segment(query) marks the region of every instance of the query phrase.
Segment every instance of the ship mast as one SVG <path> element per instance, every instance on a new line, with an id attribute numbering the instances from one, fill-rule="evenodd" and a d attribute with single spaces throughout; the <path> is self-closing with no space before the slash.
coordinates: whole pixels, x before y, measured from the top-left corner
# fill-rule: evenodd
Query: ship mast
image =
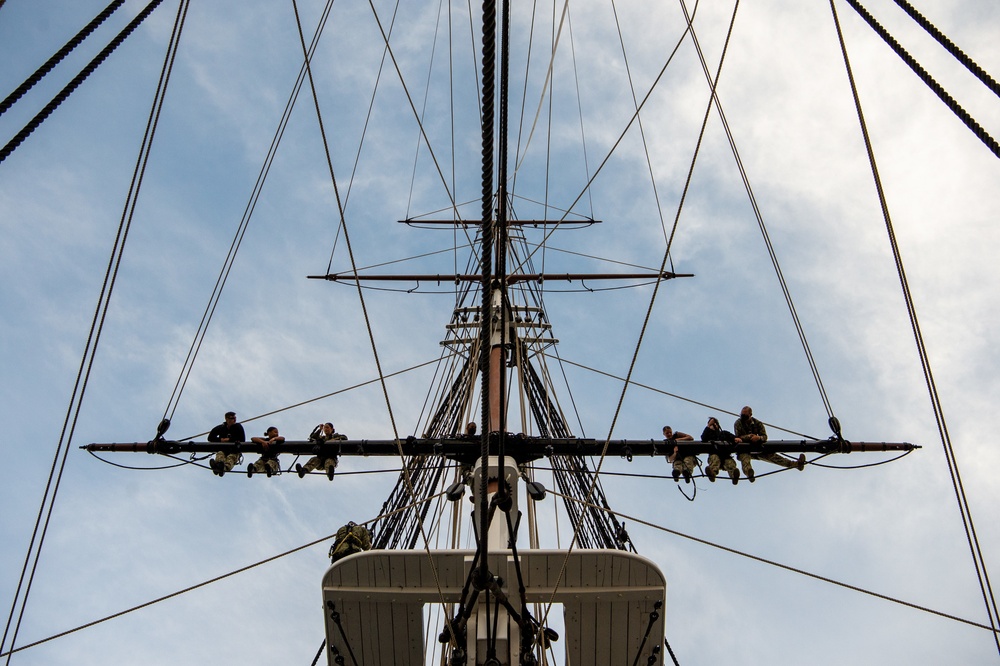
<path id="1" fill-rule="evenodd" d="M 435 571 L 435 591 L 409 583 L 387 597 L 377 580 L 362 581 L 361 557 L 331 568 L 323 582 L 328 614 L 327 631 L 331 650 L 359 645 L 351 621 L 363 632 L 362 612 L 395 614 L 412 624 L 423 603 L 441 603 L 454 610 L 440 637 L 450 645 L 448 666 L 535 664 L 535 653 L 556 635 L 531 615 L 528 602 L 571 600 L 578 606 L 606 604 L 609 618 L 629 618 L 629 627 L 614 627 L 621 635 L 608 638 L 626 646 L 621 654 L 644 654 L 650 664 L 659 662 L 659 637 L 644 647 L 650 633 L 663 635 L 661 611 L 666 583 L 657 569 L 626 550 L 635 550 L 610 509 L 584 457 L 610 455 L 626 458 L 670 455 L 676 446 L 680 455 L 791 452 L 846 453 L 852 451 L 912 450 L 910 443 L 849 443 L 838 434 L 829 440 L 799 440 L 749 444 L 647 440 L 598 441 L 573 437 L 545 384 L 532 367 L 530 351 L 555 343 L 541 308 L 528 301 L 512 303 L 511 286 L 538 286 L 547 280 L 664 280 L 691 275 L 660 271 L 605 274 L 544 274 L 509 268 L 510 231 L 528 225 L 559 225 L 563 220 L 517 221 L 508 204 L 508 108 L 510 28 L 510 0 L 488 0 L 483 3 L 482 62 L 482 192 L 480 220 L 421 221 L 425 224 L 478 225 L 480 273 L 381 275 L 354 272 L 309 276 L 336 282 L 453 282 L 464 296 L 456 306 L 445 343 L 464 355 L 422 436 L 403 440 L 285 441 L 277 453 L 330 456 L 370 455 L 404 456 L 404 478 L 430 473 L 432 481 L 421 485 L 420 497 L 411 496 L 411 484 L 398 483 L 382 511 L 396 516 L 377 536 L 368 572 L 382 568 L 421 569 L 424 553 L 413 552 L 426 510 L 403 511 L 402 507 L 428 498 L 438 486 L 446 462 L 457 464 L 459 480 L 448 491 L 449 499 L 459 499 L 464 484 L 473 486 L 475 552 L 451 551 L 427 555 Z M 570 552 L 517 554 L 518 482 L 528 464 L 548 457 L 563 495 L 576 497 L 565 502 L 574 530 L 574 547 L 595 550 L 594 569 L 610 571 L 629 566 L 645 582 L 603 586 L 594 579 L 560 597 L 559 589 L 574 587 L 563 575 Z M 264 451 L 254 443 L 175 442 L 164 439 L 165 426 L 150 443 L 88 445 L 90 451 L 144 451 L 155 454 Z M 511 434 L 508 422 L 508 367 L 514 367 L 539 434 Z M 478 453 L 474 441 L 459 434 L 475 393 L 472 386 L 478 374 L 481 384 Z M 412 640 L 397 638 L 388 661 L 364 660 L 360 663 L 402 663 L 400 655 L 414 654 Z M 526 591 L 520 566 L 531 562 L 539 592 Z M 545 489 L 533 481 L 528 488 L 532 501 L 543 498 Z M 466 300 L 478 281 L 481 303 L 476 307 Z M 574 493 L 567 479 L 578 480 Z M 464 587 L 454 580 L 467 576 Z M 376 608 L 381 600 L 389 609 Z"/>

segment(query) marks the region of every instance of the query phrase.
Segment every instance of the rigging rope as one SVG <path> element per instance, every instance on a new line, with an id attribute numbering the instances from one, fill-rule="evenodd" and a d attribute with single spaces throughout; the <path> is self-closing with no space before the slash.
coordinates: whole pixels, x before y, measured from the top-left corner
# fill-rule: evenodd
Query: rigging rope
<path id="1" fill-rule="evenodd" d="M 330 178 L 337 205 L 339 220 L 350 261 L 353 277 L 357 277 L 357 265 L 347 225 L 344 207 L 336 177 L 319 102 L 311 69 L 309 52 L 305 42 L 296 0 L 292 1 L 305 67 L 309 82 Z M 374 362 L 379 376 L 379 381 L 400 459 L 403 464 L 403 476 L 411 498 L 417 498 L 399 437 L 399 433 L 388 392 L 379 354 L 366 304 L 359 280 L 355 280 L 359 302 L 364 318 Z M 417 526 L 423 541 L 425 551 L 430 552 L 429 541 L 423 526 L 422 515 L 417 515 Z M 434 560 L 428 557 L 430 567 L 439 595 L 443 599 L 443 593 Z M 370 0 L 369 4 L 387 47 L 389 49 L 388 40 L 374 6 Z"/>
<path id="2" fill-rule="evenodd" d="M 619 518 L 641 524 L 654 529 L 732 554 L 840 587 L 924 612 L 967 625 L 992 632 L 996 637 L 1000 634 L 996 628 L 974 621 L 896 598 L 798 568 L 704 539 L 620 512 L 611 511 Z M 578 498 L 566 496 L 573 502 L 584 502 Z M 556 491 L 546 490 L 554 495 L 560 495 Z"/>
<path id="3" fill-rule="evenodd" d="M 486 508 L 486 496 L 488 485 L 488 468 L 490 425 L 490 328 L 488 324 L 491 320 L 490 285 L 492 271 L 493 237 L 494 232 L 493 215 L 494 188 L 493 181 L 495 72 L 496 46 L 495 42 L 496 24 L 496 4 L 494 0 L 482 0 L 481 68 L 482 72 L 481 172 L 481 267 L 482 273 L 480 318 L 481 316 L 479 368 L 481 381 L 481 418 L 480 429 L 482 466 L 481 497 L 475 499 L 480 502 L 480 524 L 477 536 L 479 548 L 483 553 L 479 574 L 481 581 L 485 583 L 488 573 L 486 550 L 489 517 Z"/>
<path id="4" fill-rule="evenodd" d="M 10 650 L 6 652 L 0 652 L 0 657 L 8 657 L 8 662 L 11 655 L 120 617 L 218 582 L 307 549 L 335 538 L 338 533 L 335 532 L 269 557 L 171 593 L 76 627 Z M 407 506 L 397 509 L 391 513 L 403 512 L 441 497 L 445 493 L 440 493 L 422 499 Z M 385 517 L 389 514 L 383 514 L 357 524 L 365 527 Z"/>
<path id="5" fill-rule="evenodd" d="M 58 64 L 124 3 L 124 0 L 114 0 L 109 5 L 30 76 L 0 103 L 0 116 L 4 113 Z"/>
<path id="6" fill-rule="evenodd" d="M 692 38 L 707 81 L 711 88 L 711 102 L 715 107 L 721 122 L 742 181 L 777 278 L 819 394 L 829 419 L 835 415 L 821 378 L 818 367 L 813 356 L 787 284 L 784 278 L 776 252 L 772 243 L 759 207 L 722 106 L 717 94 L 701 48 L 695 32 L 692 27 Z M 685 1 L 681 0 L 681 4 L 687 16 Z"/>
<path id="7" fill-rule="evenodd" d="M 430 47 L 430 56 L 428 60 L 421 109 L 417 115 L 418 123 L 422 126 L 426 117 L 427 105 L 430 98 L 430 93 L 435 56 L 437 52 L 438 40 L 440 25 L 440 17 L 443 3 L 439 0 L 438 7 L 438 19 L 435 23 L 434 33 Z M 420 154 L 421 136 L 418 131 L 411 170 L 410 185 L 405 209 L 406 211 L 405 218 L 410 218 L 416 183 Z M 454 191 L 454 155 L 453 153 L 452 166 L 452 191 Z M 389 36 L 391 36 L 391 24 Z"/>
<path id="8" fill-rule="evenodd" d="M 587 176 L 588 180 L 590 179 L 590 169 L 587 148 L 586 133 L 584 123 L 583 103 L 579 78 L 579 69 L 576 64 L 576 54 L 575 43 L 571 13 L 567 13 L 567 24 L 569 32 L 570 44 L 571 51 L 574 63 L 573 69 L 574 79 L 575 95 L 577 103 L 577 113 L 580 123 L 580 128 L 581 144 L 583 155 L 583 162 L 584 172 Z M 592 219 L 593 216 L 593 195 L 592 191 L 588 189 L 588 207 Z M 548 144 L 551 144 L 551 129 L 550 127 Z M 550 103 L 550 116 L 551 114 L 551 101 Z M 546 195 L 546 201 L 548 204 L 548 198 Z"/>
<path id="9" fill-rule="evenodd" d="M 552 77 L 555 56 L 562 31 L 563 24 L 568 14 L 569 0 L 565 0 L 560 18 L 559 27 L 552 43 L 550 57 L 545 79 L 541 87 L 541 93 L 531 129 L 525 142 L 524 151 L 521 155 L 520 159 L 515 162 L 514 173 L 516 175 L 520 169 L 527 154 L 527 150 L 532 138 L 547 97 L 546 92 L 550 87 L 550 81 Z"/>
<path id="10" fill-rule="evenodd" d="M 241 423 L 248 423 L 325 399 L 379 382 L 380 378 L 376 377 L 335 391 L 256 415 L 242 419 Z M 398 376 L 429 365 L 438 363 L 443 359 L 437 358 L 384 375 L 386 379 Z M 207 435 L 209 431 L 204 431 L 196 434 L 180 438 L 176 441 L 189 441 Z M 455 356 L 452 354 L 445 357 Z"/>
<path id="11" fill-rule="evenodd" d="M 967 112 L 954 99 L 875 19 L 857 0 L 845 0 L 912 70 L 953 112 L 996 156 L 1000 158 L 1000 144 Z"/>
<path id="12" fill-rule="evenodd" d="M 611 421 L 599 461 L 589 488 L 586 494 L 582 495 L 589 504 L 598 486 L 600 475 L 617 421 L 621 411 L 654 305 L 662 281 L 657 279 L 632 357 L 627 375 Z M 690 185 L 710 113 L 715 90 L 732 34 L 739 3 L 737 0 L 727 34 L 715 80 L 712 84 L 710 98 L 692 157 L 686 180 L 677 209 L 671 234 L 667 242 L 660 268 L 661 274 L 667 263 L 673 238 L 679 223 L 680 214 Z M 555 592 L 563 578 L 570 555 L 577 541 L 577 535 L 574 534 L 562 563 L 559 574 L 543 618 L 544 624 L 553 605 Z M 689 15 L 683 1 L 681 1 L 687 23 L 684 33 L 695 39 L 693 24 L 693 17 Z M 636 110 L 633 119 L 638 117 L 642 104 Z M 657 82 L 664 72 L 660 71 Z"/>
<path id="13" fill-rule="evenodd" d="M 611 5 L 615 18 L 615 22 L 624 64 L 634 108 L 637 114 L 636 121 L 640 136 L 643 149 L 656 209 L 663 234 L 665 243 L 669 243 L 665 220 L 654 173 L 649 148 L 641 118 L 638 112 L 638 100 L 636 96 L 635 85 L 629 65 L 624 39 L 622 32 L 615 1 L 611 0 Z"/>
<path id="14" fill-rule="evenodd" d="M 738 417 L 739 413 L 698 401 L 645 384 L 629 380 L 630 385 L 652 391 L 687 403 L 704 407 L 710 410 L 719 412 Z M 557 358 L 559 363 L 563 363 L 596 373 L 621 382 L 626 382 L 625 378 L 576 362 L 556 356 L 542 353 L 545 357 Z M 813 435 L 810 435 L 778 426 L 769 422 L 763 422 L 767 427 L 808 439 L 821 439 Z"/>
<path id="15" fill-rule="evenodd" d="M 593 183 L 615 153 L 642 109 L 650 98 L 662 79 L 668 67 L 679 50 L 691 28 L 689 23 L 681 35 L 659 72 L 647 91 L 635 113 L 631 116 L 613 144 L 608 150 L 600 164 L 571 203 L 566 207 L 566 211 L 559 222 L 566 220 L 579 201 L 588 194 Z M 550 236 L 558 229 L 558 225 L 554 225 L 542 240 L 538 247 L 543 247 Z M 538 248 L 535 248 L 514 270 L 520 270 L 527 261 L 531 259 Z M 697 12 L 698 2 L 696 2 L 694 13 Z"/>
<path id="16" fill-rule="evenodd" d="M 456 215 L 458 215 L 454 194 L 451 190 L 426 132 L 417 109 L 389 41 L 389 37 L 384 28 L 372 0 L 369 0 L 369 5 L 381 35 L 387 52 L 392 62 L 412 113 L 439 177 Z M 338 200 L 338 207 L 343 207 Z"/>
<path id="17" fill-rule="evenodd" d="M 275 132 L 230 246 L 188 351 L 177 380 L 164 412 L 164 417 L 172 420 L 211 322 L 253 214 L 274 160 L 305 77 L 305 66 L 302 65 Z M 333 0 L 328 0 L 310 44 L 310 54 L 314 52 L 327 21 Z"/>
<path id="18" fill-rule="evenodd" d="M 325 637 L 322 641 L 320 646 L 312 662 L 311 666 L 316 666 L 318 663 L 326 647 L 326 640 Z"/>
<path id="19" fill-rule="evenodd" d="M 133 219 L 150 152 L 189 4 L 189 0 L 181 0 L 143 138 L 123 212 L 121 217 L 78 372 L 64 421 L 24 563 L 0 645 L 0 651 L 6 644 L 15 612 L 18 618 L 10 639 L 11 652 L 15 644 L 54 507 L 60 484 L 94 361 Z M 24 583 L 30 566 L 30 574 Z M 8 652 L 7 664 L 11 660 Z"/>
<path id="20" fill-rule="evenodd" d="M 984 602 L 994 634 L 995 645 L 1000 653 L 1000 637 L 997 633 L 1000 617 L 968 503 L 944 415 L 933 377 L 928 354 L 924 342 L 890 215 L 886 196 L 882 186 L 870 137 L 865 120 L 834 1 L 830 0 L 830 5 L 846 70 L 854 101 L 887 232 L 924 376 L 951 479 Z"/>
<path id="21" fill-rule="evenodd" d="M 680 666 L 676 656 L 673 651 L 669 643 L 664 636 L 664 644 L 675 666 Z"/>
<path id="22" fill-rule="evenodd" d="M 0 162 L 4 161 L 31 134 L 87 79 L 126 38 L 161 4 L 162 0 L 152 0 L 149 4 L 68 84 L 20 131 L 0 150 Z"/>

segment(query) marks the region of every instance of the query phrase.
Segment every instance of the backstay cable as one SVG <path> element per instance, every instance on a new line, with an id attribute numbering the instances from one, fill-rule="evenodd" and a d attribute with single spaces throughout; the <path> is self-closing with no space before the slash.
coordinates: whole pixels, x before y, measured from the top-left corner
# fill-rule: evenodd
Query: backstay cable
<path id="1" fill-rule="evenodd" d="M 973 560 L 974 565 L 998 651 L 1000 653 L 1000 636 L 997 632 L 1000 617 L 973 521 L 945 420 L 943 409 L 936 388 L 929 360 L 892 223 L 885 193 L 882 186 L 869 134 L 865 120 L 834 1 L 829 0 L 842 54 L 875 184 L 913 333 L 949 471 Z"/>

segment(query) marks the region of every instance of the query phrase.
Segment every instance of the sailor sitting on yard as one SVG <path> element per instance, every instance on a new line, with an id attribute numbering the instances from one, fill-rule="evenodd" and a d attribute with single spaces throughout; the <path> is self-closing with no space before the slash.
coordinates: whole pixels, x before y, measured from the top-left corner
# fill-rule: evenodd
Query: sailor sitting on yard
<path id="1" fill-rule="evenodd" d="M 208 436 L 208 442 L 240 443 L 245 441 L 245 432 L 242 425 L 237 422 L 236 414 L 231 411 L 225 413 L 224 422 L 211 430 Z M 240 453 L 219 451 L 209 463 L 213 473 L 221 477 L 226 472 L 231 470 L 240 460 Z"/>
<path id="2" fill-rule="evenodd" d="M 727 453 L 721 456 L 717 453 L 710 453 L 708 464 L 705 472 L 711 482 L 714 482 L 721 466 L 729 474 L 735 486 L 738 482 L 740 474 L 739 469 L 731 455 Z M 709 417 L 708 423 L 701 436 L 701 442 L 714 442 L 741 443 L 742 440 L 729 431 L 722 430 L 719 421 L 714 417 Z"/>
<path id="3" fill-rule="evenodd" d="M 748 406 L 743 406 L 740 417 L 734 422 L 734 434 L 744 442 L 753 443 L 763 443 L 767 441 L 767 434 L 764 424 L 752 416 L 752 409 Z M 758 454 L 740 453 L 738 456 L 744 472 L 752 484 L 755 479 L 754 471 L 751 465 L 751 458 L 764 460 L 786 468 L 796 468 L 800 471 L 804 469 L 805 461 L 805 455 L 801 453 L 797 460 L 791 460 L 774 452 L 767 452 Z"/>
<path id="4" fill-rule="evenodd" d="M 692 455 L 688 455 L 678 460 L 679 448 L 675 445 L 672 452 L 667 459 L 673 466 L 672 478 L 677 482 L 682 473 L 687 483 L 690 483 L 696 462 L 696 457 Z M 664 437 L 668 442 L 685 441 L 694 441 L 693 436 L 682 432 L 674 432 L 670 425 L 665 425 L 662 430 Z"/>
<path id="5" fill-rule="evenodd" d="M 263 453 L 260 459 L 247 467 L 247 476 L 251 478 L 254 473 L 265 473 L 268 478 L 280 471 L 277 455 L 278 456 L 277 445 L 285 441 L 284 437 L 280 436 L 276 427 L 272 426 L 265 431 L 264 437 L 255 437 L 251 438 L 252 443 L 260 444 L 263 448 Z"/>
<path id="6" fill-rule="evenodd" d="M 317 455 L 309 459 L 305 465 L 296 464 L 296 470 L 300 478 L 304 478 L 305 474 L 321 467 L 331 481 L 338 463 L 337 455 L 321 456 Z M 308 440 L 320 444 L 328 441 L 347 440 L 347 436 L 336 432 L 332 423 L 328 422 L 315 427 Z"/>

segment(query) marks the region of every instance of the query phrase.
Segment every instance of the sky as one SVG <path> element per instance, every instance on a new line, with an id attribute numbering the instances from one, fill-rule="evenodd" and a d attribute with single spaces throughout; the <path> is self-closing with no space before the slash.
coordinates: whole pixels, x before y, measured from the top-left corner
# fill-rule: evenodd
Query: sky
<path id="1" fill-rule="evenodd" d="M 677 487 L 664 460 L 604 460 L 602 477 L 609 504 L 621 513 L 639 552 L 667 575 L 666 636 L 680 664 L 997 663 L 997 646 L 988 631 L 684 539 L 676 532 L 975 623 L 989 624 L 896 271 L 828 3 L 770 0 L 740 5 L 718 86 L 719 99 L 831 405 L 849 440 L 911 442 L 924 448 L 893 463 L 886 454 L 850 454 L 734 487 L 728 483 Z M 677 2 L 617 4 L 627 67 L 609 1 L 570 2 L 544 103 L 540 104 L 555 9 L 538 6 L 530 62 L 526 64 L 529 3 L 516 5 L 511 111 L 518 216 L 530 218 L 570 207 L 602 224 L 556 235 L 534 259 L 548 271 L 625 270 L 620 263 L 657 268 L 674 224 L 671 266 L 695 277 L 621 291 L 562 293 L 552 284 L 544 302 L 564 366 L 548 361 L 573 431 L 592 438 L 652 438 L 664 424 L 697 435 L 710 414 L 727 426 L 747 403 L 776 439 L 788 432 L 826 438 L 826 416 L 719 116 L 712 113 L 678 214 L 709 92 Z M 147 441 L 164 413 L 303 60 L 291 2 L 192 2 L 104 327 L 16 642 L 22 646 L 154 600 L 332 534 L 345 522 L 374 519 L 396 476 L 394 459 L 343 460 L 336 479 L 213 477 L 205 467 L 129 453 L 99 460 L 78 448 L 86 443 Z M 384 439 L 420 430 L 432 366 L 344 392 L 379 377 L 368 328 L 384 374 L 437 359 L 454 295 L 365 291 L 305 278 L 351 267 L 312 98 L 304 91 L 294 109 L 173 420 L 172 438 L 200 436 L 235 409 L 251 436 L 272 425 L 297 440 L 327 419 L 352 438 Z M 0 488 L 0 605 L 9 611 L 26 557 L 131 179 L 177 6 L 167 1 L 0 166 L 0 332 L 3 450 L 8 471 Z M 905 66 L 847 4 L 836 4 L 900 252 L 986 567 L 997 570 L 1000 452 L 985 432 L 1000 396 L 994 340 L 1000 321 L 1000 290 L 992 266 L 1000 240 L 1000 160 Z M 383 271 L 451 273 L 466 260 L 451 233 L 398 225 L 408 215 L 449 216 L 451 190 L 464 218 L 478 215 L 480 146 L 468 3 L 453 8 L 454 86 L 447 79 L 448 32 L 437 3 L 404 3 L 390 38 L 397 63 L 385 62 L 371 114 L 367 110 L 384 48 L 368 3 L 335 2 L 313 64 L 324 127 L 355 260 L 359 267 L 445 250 Z M 17 664 L 311 663 L 324 635 L 320 591 L 328 541 L 286 557 L 11 656 Z M 105 6 L 104 1 L 8 2 L 0 5 L 0 92 L 11 91 Z M 999 100 L 889 0 L 870 0 L 865 6 L 990 135 L 1000 137 Z M 916 7 L 985 71 L 1000 75 L 1000 6 L 967 0 Z M 132 0 L 0 119 L 5 144 L 145 3 Z M 702 1 L 693 24 L 711 71 L 717 68 L 734 6 Z M 297 5 L 307 36 L 319 22 L 324 3 L 302 0 Z M 560 534 L 546 517 L 544 538 L 565 545 L 565 515 Z M 392 4 L 375 2 L 387 31 Z M 550 497 L 538 506 L 551 517 L 558 504 Z M 631 85 L 644 107 L 637 125 Z M 634 357 L 633 386 L 621 389 Z"/>

